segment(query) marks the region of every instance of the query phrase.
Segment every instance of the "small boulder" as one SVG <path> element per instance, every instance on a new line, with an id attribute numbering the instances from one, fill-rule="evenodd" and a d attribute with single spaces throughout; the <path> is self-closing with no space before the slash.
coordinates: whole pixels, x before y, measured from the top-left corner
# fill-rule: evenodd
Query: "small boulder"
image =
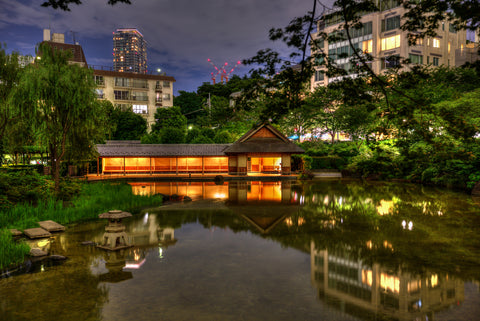
<path id="1" fill-rule="evenodd" d="M 38 257 L 47 256 L 48 254 L 48 253 L 38 248 L 32 248 L 30 251 L 30 256 L 34 257 Z"/>

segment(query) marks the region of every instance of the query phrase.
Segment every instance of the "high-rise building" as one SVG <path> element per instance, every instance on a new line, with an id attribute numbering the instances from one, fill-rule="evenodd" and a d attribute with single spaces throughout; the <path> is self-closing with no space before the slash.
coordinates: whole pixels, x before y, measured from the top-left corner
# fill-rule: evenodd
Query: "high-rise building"
<path id="1" fill-rule="evenodd" d="M 397 0 L 381 1 L 377 0 L 380 11 L 366 14 L 361 17 L 362 29 L 350 29 L 351 42 L 355 50 L 359 49 L 372 55 L 373 59 L 369 64 L 372 70 L 378 75 L 390 68 L 397 67 L 401 59 L 409 59 L 412 64 L 422 64 L 434 67 L 443 65 L 452 67 L 456 65 L 455 49 L 463 48 L 466 44 L 466 30 L 456 30 L 453 24 L 447 21 L 440 22 L 436 37 L 426 37 L 422 39 L 418 39 L 416 44 L 408 45 L 407 31 L 402 31 L 400 27 L 404 22 L 402 17 L 406 11 Z M 351 58 L 353 51 L 347 39 L 343 37 L 345 39 L 334 42 L 325 41 L 320 49 L 332 59 L 338 67 L 345 69 L 350 74 L 346 77 L 356 77 L 352 67 Z M 313 39 L 318 39 L 321 33 L 332 34 L 332 33 L 345 34 L 344 30 L 337 30 L 344 24 L 340 12 L 332 12 L 323 16 L 317 23 L 318 32 L 312 35 Z M 318 67 L 312 79 L 311 84 L 311 90 L 318 86 L 325 86 L 346 76 L 334 77 L 326 77 L 322 67 Z"/>
<path id="2" fill-rule="evenodd" d="M 147 44 L 142 35 L 136 28 L 122 28 L 113 33 L 113 61 L 114 71 L 121 72 L 147 73 Z"/>

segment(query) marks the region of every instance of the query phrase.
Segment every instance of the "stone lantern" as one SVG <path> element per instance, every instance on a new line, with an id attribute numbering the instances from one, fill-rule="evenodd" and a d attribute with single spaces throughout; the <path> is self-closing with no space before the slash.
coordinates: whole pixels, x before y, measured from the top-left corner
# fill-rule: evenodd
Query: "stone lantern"
<path id="1" fill-rule="evenodd" d="M 99 218 L 105 218 L 109 220 L 108 224 L 105 228 L 105 232 L 103 236 L 103 244 L 97 247 L 101 248 L 114 251 L 134 246 L 129 244 L 127 235 L 125 231 L 125 225 L 122 224 L 122 219 L 127 217 L 131 217 L 133 214 L 119 210 L 110 210 L 109 212 L 103 213 L 99 215 Z"/>

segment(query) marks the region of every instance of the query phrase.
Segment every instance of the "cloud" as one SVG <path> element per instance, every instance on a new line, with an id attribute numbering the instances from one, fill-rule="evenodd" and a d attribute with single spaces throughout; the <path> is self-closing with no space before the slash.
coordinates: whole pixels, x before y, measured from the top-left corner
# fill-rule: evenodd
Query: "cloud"
<path id="1" fill-rule="evenodd" d="M 114 6 L 107 5 L 107 0 L 84 0 L 81 6 L 72 5 L 70 13 L 41 7 L 38 0 L 24 0 L 18 1 L 0 0 L 0 27 L 14 34 L 15 26 L 30 27 L 39 29 L 51 27 L 54 32 L 67 33 L 66 38 L 71 36 L 70 31 L 74 31 L 76 38 L 83 45 L 88 61 L 107 62 L 111 65 L 112 33 L 118 27 L 135 27 L 141 31 L 148 44 L 148 67 L 162 66 L 167 73 L 178 79 L 176 86 L 188 84 L 186 90 L 194 90 L 204 81 L 210 81 L 210 73 L 214 69 L 207 63 L 207 57 L 219 64 L 226 62 L 232 63 L 255 55 L 258 50 L 274 46 L 268 39 L 268 30 L 273 27 L 285 27 L 292 18 L 305 14 L 314 3 L 310 0 L 244 0 L 240 1 L 220 0 L 204 0 L 200 1 L 182 0 L 132 0 L 132 5 L 118 4 Z M 249 68 L 241 65 L 235 73 L 245 73 Z M 40 32 L 37 42 L 42 40 Z"/>

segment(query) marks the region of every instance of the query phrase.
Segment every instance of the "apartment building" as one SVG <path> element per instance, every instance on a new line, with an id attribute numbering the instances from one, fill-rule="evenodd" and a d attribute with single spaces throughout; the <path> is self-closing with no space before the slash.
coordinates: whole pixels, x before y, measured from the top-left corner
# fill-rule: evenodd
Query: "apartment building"
<path id="1" fill-rule="evenodd" d="M 132 28 L 120 28 L 115 31 L 113 35 L 113 62 L 114 70 L 120 72 L 124 72 L 147 73 L 147 44 L 139 30 Z"/>
<path id="2" fill-rule="evenodd" d="M 94 69 L 94 75 L 97 86 L 97 97 L 100 99 L 106 99 L 112 102 L 116 106 L 124 110 L 131 108 L 133 112 L 141 115 L 146 119 L 149 130 L 155 121 L 154 115 L 157 108 L 173 106 L 173 85 L 175 78 L 170 76 L 149 74 L 131 73 Z"/>
<path id="3" fill-rule="evenodd" d="M 146 119 L 149 131 L 155 120 L 155 113 L 157 108 L 173 106 L 173 84 L 176 78 L 162 74 L 154 74 L 114 71 L 108 67 L 100 67 L 88 65 L 82 47 L 78 43 L 74 44 L 69 44 L 65 43 L 64 34 L 56 33 L 51 33 L 49 29 L 44 29 L 44 41 L 53 48 L 73 52 L 69 63 L 75 63 L 92 69 L 97 87 L 96 91 L 98 99 L 105 99 L 110 101 L 117 107 L 126 110 L 131 108 L 133 112 L 139 114 Z"/>
<path id="4" fill-rule="evenodd" d="M 466 30 L 456 30 L 453 25 L 445 21 L 438 27 L 436 37 L 427 37 L 418 40 L 416 44 L 412 46 L 408 44 L 407 32 L 399 29 L 403 22 L 402 17 L 406 10 L 394 0 L 387 1 L 381 1 L 379 5 L 380 11 L 363 15 L 360 20 L 363 24 L 362 29 L 351 29 L 350 34 L 355 48 L 369 53 L 374 57 L 373 61 L 369 62 L 372 69 L 375 73 L 379 74 L 390 68 L 398 66 L 400 60 L 409 58 L 412 64 L 421 64 L 435 66 L 456 66 L 455 50 L 464 48 L 466 44 Z M 336 64 L 349 72 L 349 77 L 356 77 L 352 69 L 350 58 L 354 52 L 347 39 L 331 43 L 324 41 L 321 48 Z M 339 28 L 343 21 L 338 11 L 324 15 L 317 23 L 317 32 L 311 36 L 315 39 L 319 39 L 321 33 L 331 34 L 342 32 Z M 329 83 L 340 80 L 346 76 L 329 78 L 322 71 L 322 67 L 318 67 L 311 81 L 311 90 L 318 86 L 325 86 Z M 346 53 L 347 57 L 343 57 Z"/>

